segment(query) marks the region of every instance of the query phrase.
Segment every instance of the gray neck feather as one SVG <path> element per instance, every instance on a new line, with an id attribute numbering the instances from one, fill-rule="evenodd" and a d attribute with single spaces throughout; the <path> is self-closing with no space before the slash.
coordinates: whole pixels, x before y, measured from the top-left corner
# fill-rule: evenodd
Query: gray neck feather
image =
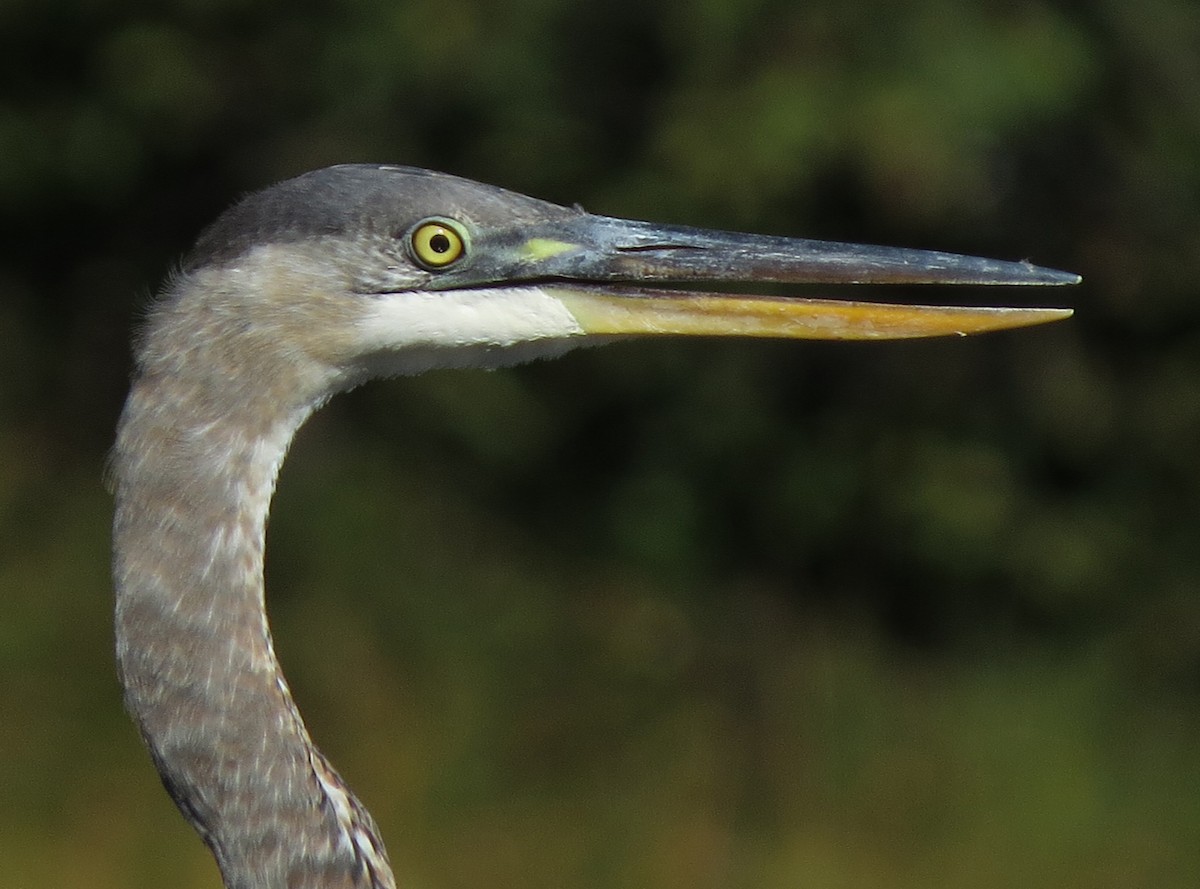
<path id="1" fill-rule="evenodd" d="M 113 462 L 116 502 L 114 554 L 117 658 L 127 704 L 139 725 L 167 789 L 213 852 L 229 889 L 391 889 L 395 883 L 373 821 L 312 744 L 275 659 L 264 608 L 263 565 L 265 523 L 278 469 L 296 429 L 325 396 L 350 382 L 292 353 L 279 355 L 240 343 L 236 312 L 221 311 L 194 293 L 217 292 L 186 277 L 152 316 L 139 358 L 139 370 L 121 420 Z M 220 298 L 237 302 L 227 287 Z"/>

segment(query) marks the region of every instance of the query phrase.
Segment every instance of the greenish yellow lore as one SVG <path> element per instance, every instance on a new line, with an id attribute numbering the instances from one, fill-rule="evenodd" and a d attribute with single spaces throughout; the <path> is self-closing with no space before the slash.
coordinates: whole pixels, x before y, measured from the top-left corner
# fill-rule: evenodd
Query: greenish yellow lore
<path id="1" fill-rule="evenodd" d="M 571 250 L 579 249 L 579 245 L 545 238 L 532 238 L 524 243 L 518 251 L 520 256 L 524 259 L 535 261 L 541 261 Z"/>

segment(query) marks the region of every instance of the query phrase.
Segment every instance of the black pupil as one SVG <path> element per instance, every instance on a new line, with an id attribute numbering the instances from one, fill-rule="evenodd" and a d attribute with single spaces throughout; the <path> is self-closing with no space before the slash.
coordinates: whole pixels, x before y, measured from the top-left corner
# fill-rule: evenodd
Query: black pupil
<path id="1" fill-rule="evenodd" d="M 436 254 L 443 254 L 447 252 L 451 249 L 451 242 L 447 235 L 439 232 L 433 235 L 429 240 L 429 246 Z"/>

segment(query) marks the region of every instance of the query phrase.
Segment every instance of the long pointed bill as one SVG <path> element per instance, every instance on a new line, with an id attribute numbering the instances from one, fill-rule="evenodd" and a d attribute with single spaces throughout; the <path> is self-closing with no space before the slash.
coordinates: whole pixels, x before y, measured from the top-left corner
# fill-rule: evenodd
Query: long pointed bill
<path id="1" fill-rule="evenodd" d="M 534 280 L 563 301 L 587 333 L 717 335 L 829 339 L 890 339 L 972 333 L 1037 324 L 1069 317 L 1070 309 L 935 307 L 646 288 L 646 284 L 832 284 L 1062 285 L 1079 283 L 1079 276 L 1022 262 L 1006 262 L 939 252 L 729 233 L 581 214 L 577 216 L 481 236 L 476 244 L 478 260 L 451 286 Z"/>

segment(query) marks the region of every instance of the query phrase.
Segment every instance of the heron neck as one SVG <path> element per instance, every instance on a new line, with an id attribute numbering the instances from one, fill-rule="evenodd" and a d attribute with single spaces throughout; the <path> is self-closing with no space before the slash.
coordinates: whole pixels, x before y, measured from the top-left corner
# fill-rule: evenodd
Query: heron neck
<path id="1" fill-rule="evenodd" d="M 274 654 L 264 606 L 263 561 L 266 518 L 278 470 L 295 431 L 318 402 L 280 405 L 264 398 L 231 405 L 202 387 L 168 386 L 151 369 L 136 380 L 122 417 L 113 462 L 115 488 L 114 561 L 117 660 L 128 707 L 137 721 L 168 791 L 213 852 L 229 889 L 394 888 L 394 880 L 372 820 L 310 740 Z"/>

